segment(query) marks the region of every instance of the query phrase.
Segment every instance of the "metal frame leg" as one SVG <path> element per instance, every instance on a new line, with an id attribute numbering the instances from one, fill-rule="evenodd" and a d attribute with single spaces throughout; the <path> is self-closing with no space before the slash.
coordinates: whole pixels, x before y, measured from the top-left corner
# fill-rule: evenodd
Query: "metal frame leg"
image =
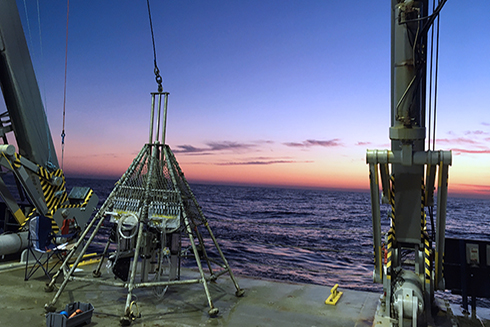
<path id="1" fill-rule="evenodd" d="M 215 246 L 219 253 L 221 258 L 223 261 L 230 276 L 230 278 L 233 282 L 235 286 L 236 290 L 235 296 L 240 297 L 244 295 L 244 290 L 240 289 L 240 288 L 228 263 L 222 251 L 219 246 L 215 237 L 210 228 L 206 220 L 205 225 L 206 227 L 215 245 Z"/>
<path id="2" fill-rule="evenodd" d="M 109 236 L 105 247 L 101 257 L 101 259 L 96 268 L 93 272 L 93 277 L 97 278 L 101 276 L 101 272 L 100 271 L 104 261 L 105 255 L 106 257 L 111 241 Z"/>
<path id="3" fill-rule="evenodd" d="M 124 313 L 124 315 L 120 321 L 122 325 L 129 325 L 132 320 L 130 309 L 131 305 L 132 293 L 135 287 L 134 288 L 137 267 L 138 263 L 139 251 L 143 235 L 143 224 L 140 218 L 139 227 L 137 241 L 133 259 L 129 284 L 127 284 L 128 292 Z"/>
<path id="4" fill-rule="evenodd" d="M 235 296 L 239 297 L 243 296 L 244 292 L 239 286 L 225 257 L 219 246 L 217 241 L 197 201 L 190 187 L 190 186 L 185 178 L 182 179 L 187 189 L 191 196 L 193 202 L 199 213 L 199 215 L 207 229 L 220 256 L 229 274 L 231 279 L 235 285 L 236 291 Z M 165 146 L 165 155 L 170 157 L 169 161 L 174 162 L 179 174 L 183 177 L 183 174 L 170 148 Z M 210 273 L 213 274 L 211 268 L 209 261 L 205 253 L 208 264 L 210 268 Z"/>
<path id="5" fill-rule="evenodd" d="M 64 280 L 51 302 L 45 305 L 45 312 L 53 312 L 56 310 L 55 305 L 57 301 L 67 284 L 78 265 L 82 259 L 89 245 L 90 245 L 98 231 L 102 225 L 104 218 L 99 216 L 99 221 L 95 229 L 88 240 L 71 268 L 68 272 L 64 277 Z M 77 242 L 75 246 L 62 264 L 57 273 L 52 277 L 51 281 L 47 287 L 48 289 L 52 288 L 55 282 L 57 277 L 64 269 L 68 264 L 68 262 L 73 254 L 76 250 L 83 240 L 88 231 L 91 226 L 89 225 L 84 232 Z M 96 221 L 97 216 L 92 220 L 91 225 Z"/>
<path id="6" fill-rule="evenodd" d="M 197 248 L 194 241 L 194 236 L 187 216 L 184 211 L 184 221 L 187 233 L 190 240 L 194 255 L 196 259 L 196 263 L 197 263 L 201 278 L 201 281 L 203 285 L 206 295 L 210 309 L 207 313 L 211 316 L 216 316 L 219 312 L 218 308 L 214 307 L 208 287 L 204 272 L 202 266 Z"/>
<path id="7" fill-rule="evenodd" d="M 196 236 L 198 239 L 202 249 L 204 258 L 208 267 L 210 275 L 213 276 L 214 276 L 214 274 L 209 257 L 208 257 L 206 249 L 204 244 L 204 240 L 201 234 L 192 218 L 191 219 L 192 221 L 194 226 L 196 226 L 195 230 Z"/>

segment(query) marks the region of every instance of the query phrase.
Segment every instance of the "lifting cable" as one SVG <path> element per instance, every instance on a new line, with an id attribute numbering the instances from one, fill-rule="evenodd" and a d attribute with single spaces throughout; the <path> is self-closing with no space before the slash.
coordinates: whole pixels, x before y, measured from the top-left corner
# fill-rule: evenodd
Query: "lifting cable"
<path id="1" fill-rule="evenodd" d="M 163 88 L 162 84 L 163 80 L 160 74 L 157 64 L 157 59 L 155 43 L 154 36 L 152 21 L 151 15 L 150 4 L 149 0 L 147 0 L 148 13 L 150 26 L 152 41 L 153 48 L 154 62 L 154 69 L 155 79 L 158 85 L 158 92 L 163 92 Z"/>
<path id="2" fill-rule="evenodd" d="M 433 123 L 433 150 L 435 150 L 436 134 L 436 120 L 437 98 L 438 76 L 438 64 L 439 42 L 439 31 L 440 21 L 440 17 L 439 13 L 437 18 L 436 45 L 436 52 L 435 57 L 436 57 L 435 68 L 435 72 L 434 93 L 434 109 L 433 118 L 434 116 Z"/>
<path id="3" fill-rule="evenodd" d="M 428 150 L 431 150 L 431 137 L 432 139 L 432 150 L 435 150 L 436 132 L 437 95 L 438 81 L 438 70 L 439 36 L 440 11 L 446 1 L 439 1 L 438 6 L 435 6 L 435 0 L 433 0 L 433 5 L 432 3 L 433 11 L 430 22 L 432 29 L 431 35 L 430 54 L 429 80 L 428 121 Z M 435 41 L 435 51 L 434 48 L 434 29 L 436 29 Z M 435 56 L 435 64 L 432 63 Z M 432 91 L 434 95 L 432 100 Z M 434 83 L 432 82 L 434 77 Z"/>
<path id="4" fill-rule="evenodd" d="M 24 5 L 24 12 L 25 10 L 26 21 L 28 29 L 29 39 L 31 48 L 33 48 L 32 33 L 31 34 L 30 21 L 29 19 L 27 7 L 26 0 L 23 1 Z"/>
<path id="5" fill-rule="evenodd" d="M 46 95 L 45 78 L 45 69 L 44 62 L 45 64 L 43 49 L 41 20 L 39 0 L 37 0 L 37 15 L 39 30 L 40 53 L 41 55 L 41 67 L 43 74 L 41 82 L 42 82 L 42 86 L 44 99 L 45 117 L 46 131 L 47 135 L 46 136 L 48 148 L 48 157 L 46 165 L 47 165 L 47 168 L 55 169 L 58 168 L 54 166 L 51 161 L 52 159 L 52 155 L 51 142 L 49 141 L 51 137 L 49 130 L 49 125 L 47 115 L 48 108 Z"/>
<path id="6" fill-rule="evenodd" d="M 68 38 L 68 34 L 69 12 L 69 0 L 67 0 L 67 9 L 66 30 L 65 52 L 65 60 L 64 81 L 64 86 L 63 107 L 63 115 L 62 124 L 61 143 L 62 152 L 61 161 L 61 169 L 63 169 L 64 160 L 64 156 L 65 136 L 66 136 L 65 131 L 65 117 L 66 101 L 66 97 L 67 75 L 67 58 Z"/>
<path id="7" fill-rule="evenodd" d="M 433 0 L 432 5 L 433 11 L 430 22 L 430 27 L 432 28 L 431 35 L 430 54 L 429 81 L 428 120 L 428 150 L 431 151 L 431 137 L 432 139 L 432 150 L 435 151 L 436 135 L 437 92 L 438 80 L 439 35 L 440 17 L 440 12 L 443 6 L 446 1 L 439 1 L 437 8 L 436 5 L 435 0 Z M 435 238 L 434 211 L 434 205 L 428 207 L 431 226 L 431 238 L 434 242 Z M 434 51 L 434 31 L 435 33 L 435 49 Z M 435 56 L 435 64 L 432 63 Z M 432 91 L 434 95 L 432 100 Z M 434 86 L 433 83 L 433 78 L 434 80 Z"/>
<path id="8" fill-rule="evenodd" d="M 52 153 L 51 142 L 49 141 L 51 137 L 49 130 L 49 125 L 47 116 L 48 112 L 47 100 L 46 96 L 45 77 L 45 64 L 43 49 L 42 31 L 41 22 L 40 5 L 39 0 L 37 0 L 37 19 L 39 39 L 40 57 L 41 68 L 39 76 L 40 76 L 39 80 L 41 84 L 37 87 L 39 87 L 39 93 L 41 97 L 41 104 L 44 110 L 44 123 L 46 127 L 46 136 L 48 155 L 47 161 L 45 164 L 47 169 L 56 169 L 57 167 L 51 162 L 52 158 Z M 30 51 L 34 49 L 33 41 L 30 22 L 28 10 L 26 0 L 23 1 L 26 20 L 27 27 L 29 36 L 29 41 Z"/>
<path id="9" fill-rule="evenodd" d="M 428 149 L 426 150 L 430 151 L 431 147 L 431 120 L 432 114 L 431 110 L 432 102 L 432 79 L 433 75 L 432 72 L 433 62 L 433 58 L 434 50 L 433 52 L 434 29 L 432 28 L 431 32 L 430 53 L 430 62 L 428 71 L 429 73 L 429 89 L 428 110 L 428 140 L 427 145 L 428 143 Z M 432 8 L 435 8 L 435 0 L 433 0 L 432 4 Z"/>

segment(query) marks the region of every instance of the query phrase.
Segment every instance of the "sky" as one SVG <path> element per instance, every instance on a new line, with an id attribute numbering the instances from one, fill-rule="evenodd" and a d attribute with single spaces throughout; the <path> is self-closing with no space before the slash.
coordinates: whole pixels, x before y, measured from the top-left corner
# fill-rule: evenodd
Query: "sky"
<path id="1" fill-rule="evenodd" d="M 390 1 L 332 1 L 328 0 L 164 1 L 151 0 L 151 7 L 158 64 L 169 99 L 166 139 L 189 181 L 196 182 L 367 190 L 369 186 L 368 169 L 365 159 L 367 149 L 390 149 Z M 153 69 L 153 53 L 147 6 L 145 0 L 95 1 L 71 0 L 69 10 L 68 55 L 65 139 L 62 165 L 66 175 L 119 179 L 148 139 L 151 93 L 157 90 Z M 482 0 L 468 2 L 449 0 L 441 12 L 436 138 L 436 149 L 453 150 L 453 161 L 449 174 L 449 193 L 490 198 L 490 62 L 487 57 L 490 52 L 490 3 Z M 19 10 L 45 105 L 53 139 L 61 162 L 61 142 L 67 1 L 39 1 L 30 0 L 18 1 Z"/>

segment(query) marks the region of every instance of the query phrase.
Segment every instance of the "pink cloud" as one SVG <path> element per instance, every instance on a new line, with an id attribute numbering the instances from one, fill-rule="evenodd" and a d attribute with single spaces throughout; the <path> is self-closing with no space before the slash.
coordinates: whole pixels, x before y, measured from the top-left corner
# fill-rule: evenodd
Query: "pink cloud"
<path id="1" fill-rule="evenodd" d="M 202 154 L 211 154 L 212 152 L 227 151 L 236 151 L 247 150 L 256 146 L 255 145 L 235 142 L 225 141 L 219 142 L 210 142 L 206 143 L 207 147 L 201 148 L 186 144 L 184 145 L 178 145 L 176 149 L 172 152 L 179 153 Z"/>
<path id="2" fill-rule="evenodd" d="M 460 137 L 459 138 L 449 139 L 438 139 L 437 138 L 436 143 L 451 144 L 478 144 L 479 142 L 468 138 L 464 138 Z"/>
<path id="3" fill-rule="evenodd" d="M 479 154 L 490 154 L 490 149 L 479 150 L 463 149 L 462 149 L 455 148 L 451 150 L 457 153 L 456 154 L 464 153 Z"/>
<path id="4" fill-rule="evenodd" d="M 306 161 L 286 160 L 256 160 L 254 161 L 233 162 L 219 163 L 215 164 L 218 165 L 230 166 L 239 165 L 264 165 L 279 164 L 283 164 L 304 163 L 311 163 L 314 161 Z"/>
<path id="5" fill-rule="evenodd" d="M 315 146 L 328 147 L 332 147 L 341 146 L 340 139 L 336 138 L 337 139 L 325 140 L 314 140 L 310 139 L 302 142 L 301 143 L 297 142 L 292 142 L 282 143 L 285 145 L 291 147 L 310 147 Z"/>
<path id="6" fill-rule="evenodd" d="M 490 133 L 479 130 L 475 130 L 477 131 L 467 131 L 463 134 L 468 135 L 487 135 Z"/>

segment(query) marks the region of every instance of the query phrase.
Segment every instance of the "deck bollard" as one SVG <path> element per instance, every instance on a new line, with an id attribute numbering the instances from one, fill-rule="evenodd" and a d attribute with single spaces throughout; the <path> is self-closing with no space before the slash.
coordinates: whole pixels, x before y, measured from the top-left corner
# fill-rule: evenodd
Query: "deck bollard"
<path id="1" fill-rule="evenodd" d="M 337 284 L 335 284 L 333 288 L 332 288 L 330 292 L 331 292 L 330 296 L 325 300 L 325 304 L 334 305 L 336 305 L 341 296 L 344 293 L 337 290 L 339 285 Z"/>

